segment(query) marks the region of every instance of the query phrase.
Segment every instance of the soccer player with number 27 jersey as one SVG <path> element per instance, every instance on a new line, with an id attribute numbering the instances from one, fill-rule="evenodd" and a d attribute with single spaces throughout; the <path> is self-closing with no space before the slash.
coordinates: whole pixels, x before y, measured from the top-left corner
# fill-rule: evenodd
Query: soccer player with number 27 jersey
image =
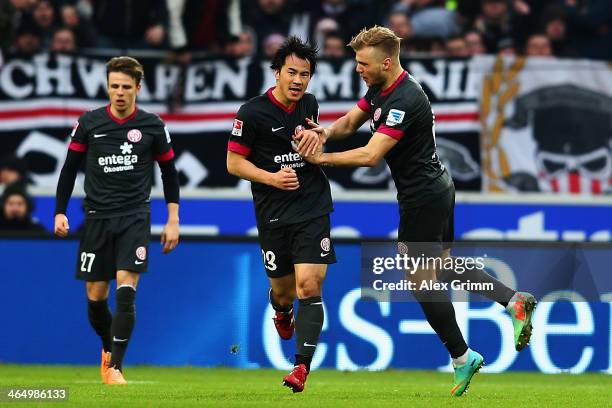
<path id="1" fill-rule="evenodd" d="M 135 296 L 140 274 L 146 272 L 149 258 L 148 247 L 150 236 L 150 210 L 149 205 L 154 161 L 158 161 L 161 171 L 168 211 L 168 219 L 161 236 L 164 254 L 172 250 L 178 245 L 179 229 L 179 184 L 169 132 L 159 117 L 138 108 L 135 102 L 144 73 L 142 65 L 131 57 L 116 57 L 107 62 L 107 81 L 110 104 L 83 114 L 74 126 L 66 159 L 59 178 L 56 196 L 55 234 L 63 238 L 70 232 L 66 211 L 77 173 L 82 161 L 85 160 L 85 226 L 81 239 L 77 261 L 76 278 L 86 281 L 89 321 L 102 342 L 102 358 L 100 370 L 103 382 L 112 385 L 126 384 L 122 363 L 135 322 Z M 116 308 L 114 316 L 110 312 L 107 301 L 110 281 L 117 279 Z"/>

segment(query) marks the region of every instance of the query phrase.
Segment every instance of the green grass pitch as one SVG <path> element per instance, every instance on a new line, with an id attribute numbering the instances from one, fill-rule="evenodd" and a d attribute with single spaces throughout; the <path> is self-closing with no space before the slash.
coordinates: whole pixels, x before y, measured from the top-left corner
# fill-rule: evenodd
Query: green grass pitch
<path id="1" fill-rule="evenodd" d="M 612 376 L 601 374 L 566 375 L 549 375 L 530 373 L 476 374 L 467 394 L 460 398 L 451 398 L 449 394 L 452 384 L 452 375 L 448 373 L 391 370 L 379 372 L 341 372 L 330 370 L 317 370 L 311 374 L 304 393 L 294 394 L 287 388 L 281 386 L 281 379 L 287 373 L 269 369 L 241 370 L 222 368 L 207 369 L 190 367 L 178 368 L 160 368 L 144 366 L 126 367 L 125 375 L 130 385 L 109 387 L 100 383 L 98 367 L 84 366 L 35 366 L 0 365 L 0 387 L 68 387 L 69 398 L 67 403 L 12 403 L 0 402 L 0 406 L 23 407 L 27 406 L 124 407 L 284 407 L 291 408 L 348 407 L 352 408 L 465 406 L 470 407 L 595 407 L 612 406 Z"/>

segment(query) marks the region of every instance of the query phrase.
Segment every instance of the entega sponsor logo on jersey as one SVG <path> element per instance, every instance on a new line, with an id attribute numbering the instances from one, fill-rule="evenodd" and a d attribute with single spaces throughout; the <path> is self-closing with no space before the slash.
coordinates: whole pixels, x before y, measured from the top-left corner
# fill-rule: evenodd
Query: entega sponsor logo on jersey
<path id="1" fill-rule="evenodd" d="M 126 142 L 120 146 L 122 155 L 114 155 L 99 157 L 98 160 L 98 164 L 104 167 L 104 172 L 107 173 L 120 172 L 132 170 L 134 169 L 134 164 L 138 162 L 138 155 L 132 154 L 133 145 Z M 118 165 L 120 166 L 111 167 L 114 165 Z"/>
<path id="2" fill-rule="evenodd" d="M 274 156 L 274 163 L 281 164 L 281 168 L 289 167 L 293 168 L 297 168 L 304 167 L 305 163 L 301 155 L 294 152 L 290 152 L 285 154 L 279 155 Z"/>

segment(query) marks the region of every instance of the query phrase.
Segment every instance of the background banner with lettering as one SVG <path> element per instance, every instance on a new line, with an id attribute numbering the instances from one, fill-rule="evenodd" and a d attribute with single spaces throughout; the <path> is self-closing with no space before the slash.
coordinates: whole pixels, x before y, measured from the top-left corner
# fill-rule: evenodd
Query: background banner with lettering
<path id="1" fill-rule="evenodd" d="M 544 58 L 516 59 L 494 59 L 490 57 L 479 60 L 480 65 L 477 69 L 486 73 L 483 84 L 480 104 L 484 127 L 482 135 L 483 145 L 483 170 L 484 190 L 494 192 L 543 192 L 594 195 L 610 193 L 612 189 L 612 68 L 605 62 L 581 60 L 560 60 Z"/>
<path id="2" fill-rule="evenodd" d="M 182 185 L 193 187 L 227 187 L 248 188 L 248 184 L 228 175 L 225 166 L 226 141 L 236 112 L 242 103 L 273 86 L 274 77 L 267 61 L 246 58 L 237 60 L 197 59 L 186 67 L 170 64 L 160 58 L 139 58 L 145 67 L 145 79 L 139 98 L 139 106 L 160 115 L 172 133 Z M 28 161 L 34 184 L 41 186 L 54 186 L 64 158 L 69 132 L 79 115 L 87 110 L 107 103 L 106 88 L 105 57 L 40 54 L 28 59 L 9 56 L 0 70 L 0 135 L 3 141 L 3 154 L 14 152 Z M 437 144 L 440 156 L 451 171 L 459 190 L 477 190 L 481 189 L 478 102 L 479 72 L 472 73 L 469 60 L 426 59 L 405 61 L 404 66 L 421 82 L 431 101 L 436 117 Z M 319 100 L 321 123 L 328 124 L 352 108 L 367 89 L 355 71 L 355 61 L 349 60 L 320 61 L 308 90 Z M 358 189 L 393 190 L 389 169 L 383 163 L 375 168 L 329 169 L 328 174 L 336 189 Z M 365 144 L 369 136 L 367 123 L 355 137 L 343 142 L 329 144 L 329 150 L 341 150 Z"/>

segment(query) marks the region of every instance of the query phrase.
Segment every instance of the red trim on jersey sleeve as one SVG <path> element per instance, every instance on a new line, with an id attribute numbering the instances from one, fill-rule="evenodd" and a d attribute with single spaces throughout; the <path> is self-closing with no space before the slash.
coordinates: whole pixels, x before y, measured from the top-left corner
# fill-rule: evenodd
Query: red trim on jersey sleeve
<path id="1" fill-rule="evenodd" d="M 396 79 L 393 84 L 386 89 L 382 91 L 380 95 L 382 96 L 386 96 L 387 95 L 395 89 L 403 79 L 407 77 L 408 73 L 404 70 L 401 75 Z"/>
<path id="2" fill-rule="evenodd" d="M 73 141 L 69 144 L 69 149 L 78 152 L 85 152 L 88 150 L 88 146 L 85 144 L 80 143 Z"/>
<path id="3" fill-rule="evenodd" d="M 383 124 L 375 131 L 384 134 L 393 138 L 399 141 L 404 135 L 404 131 L 386 126 L 387 125 Z"/>
<path id="4" fill-rule="evenodd" d="M 229 141 L 228 146 L 228 151 L 232 151 L 232 152 L 240 154 L 246 157 L 250 156 L 251 150 L 250 148 L 239 143 L 234 141 Z"/>
<path id="5" fill-rule="evenodd" d="M 357 105 L 361 110 L 367 113 L 371 113 L 371 107 L 364 97 L 363 97 L 358 101 Z"/>
<path id="6" fill-rule="evenodd" d="M 175 155 L 173 150 L 171 147 L 168 151 L 162 154 L 158 155 L 155 156 L 155 160 L 158 162 L 165 162 L 172 159 Z"/>

